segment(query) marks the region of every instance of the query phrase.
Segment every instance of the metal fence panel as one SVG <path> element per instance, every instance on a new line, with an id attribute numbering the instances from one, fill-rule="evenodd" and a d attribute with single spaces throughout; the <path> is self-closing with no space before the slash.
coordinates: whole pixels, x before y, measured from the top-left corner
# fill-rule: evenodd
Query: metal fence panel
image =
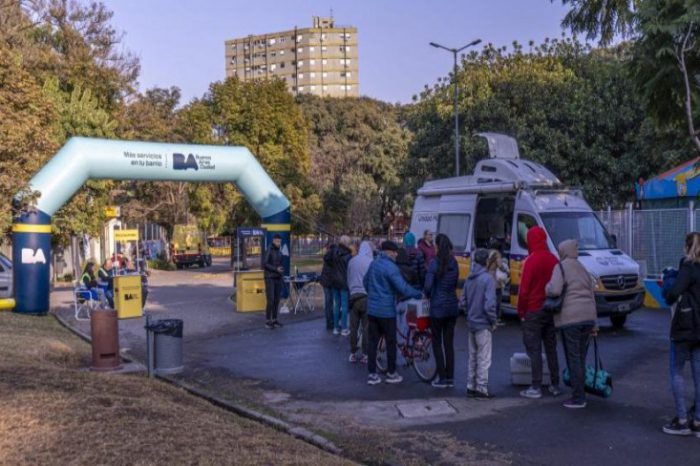
<path id="1" fill-rule="evenodd" d="M 632 231 L 633 235 L 632 256 L 640 265 L 645 275 L 660 275 L 663 269 L 667 267 L 677 267 L 683 253 L 684 239 L 690 228 L 689 210 L 685 209 L 665 209 L 663 210 L 635 210 L 632 214 Z"/>
<path id="2" fill-rule="evenodd" d="M 630 242 L 630 237 L 629 233 L 630 229 L 630 216 L 628 210 L 611 210 L 607 211 L 600 211 L 596 212 L 598 217 L 606 228 L 609 233 L 616 236 L 617 240 L 617 247 L 628 255 L 632 255 L 632 248 Z"/>

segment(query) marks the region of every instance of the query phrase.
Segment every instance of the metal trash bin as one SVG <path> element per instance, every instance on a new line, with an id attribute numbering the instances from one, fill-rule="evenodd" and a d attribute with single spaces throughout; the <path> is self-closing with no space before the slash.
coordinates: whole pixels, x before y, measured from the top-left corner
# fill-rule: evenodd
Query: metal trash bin
<path id="1" fill-rule="evenodd" d="M 152 332 L 154 339 L 154 369 L 157 374 L 176 374 L 182 372 L 184 368 L 183 364 L 182 349 L 183 321 L 179 319 L 164 319 L 151 322 L 146 327 L 147 331 Z"/>

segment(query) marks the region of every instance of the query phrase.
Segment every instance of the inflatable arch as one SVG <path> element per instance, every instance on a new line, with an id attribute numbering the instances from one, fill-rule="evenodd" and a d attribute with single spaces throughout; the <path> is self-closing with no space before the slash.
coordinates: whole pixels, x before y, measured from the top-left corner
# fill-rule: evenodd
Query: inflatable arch
<path id="1" fill-rule="evenodd" d="M 267 231 L 269 241 L 274 234 L 280 234 L 284 245 L 289 249 L 290 229 L 290 203 L 248 149 L 244 147 L 177 144 L 110 140 L 74 137 L 30 180 L 30 189 L 39 193 L 36 207 L 14 219 L 12 234 L 15 298 L 15 312 L 41 314 L 48 312 L 51 254 L 51 216 L 73 196 L 87 180 L 93 179 L 207 182 L 233 182 L 260 216 Z M 285 258 L 285 274 L 289 274 L 289 254 Z"/>

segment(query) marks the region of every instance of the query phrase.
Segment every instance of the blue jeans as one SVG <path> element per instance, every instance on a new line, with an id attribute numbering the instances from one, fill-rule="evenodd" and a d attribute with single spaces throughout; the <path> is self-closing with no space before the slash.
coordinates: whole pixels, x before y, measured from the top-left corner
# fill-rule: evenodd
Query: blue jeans
<path id="1" fill-rule="evenodd" d="M 670 367 L 671 387 L 674 398 L 676 409 L 676 414 L 679 419 L 687 419 L 687 410 L 685 396 L 685 383 L 683 371 L 687 361 L 690 359 L 692 375 L 694 381 L 695 419 L 696 422 L 700 422 L 700 344 L 695 343 L 671 342 L 670 353 Z"/>
<path id="2" fill-rule="evenodd" d="M 332 289 L 333 297 L 333 320 L 334 328 L 339 329 L 348 329 L 348 318 L 349 296 L 348 290 L 338 289 Z"/>
<path id="3" fill-rule="evenodd" d="M 327 287 L 323 287 L 324 295 L 324 310 L 326 321 L 326 330 L 332 330 L 334 321 L 333 316 L 333 293 L 332 289 Z"/>

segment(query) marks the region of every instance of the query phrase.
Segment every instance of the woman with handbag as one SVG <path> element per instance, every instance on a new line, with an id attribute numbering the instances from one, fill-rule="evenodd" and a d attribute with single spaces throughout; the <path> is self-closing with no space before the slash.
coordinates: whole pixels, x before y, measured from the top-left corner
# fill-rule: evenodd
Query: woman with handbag
<path id="1" fill-rule="evenodd" d="M 670 367 L 671 385 L 676 407 L 676 417 L 668 424 L 662 427 L 665 433 L 673 435 L 694 435 L 700 438 L 700 233 L 694 232 L 687 235 L 685 241 L 685 256 L 681 261 L 679 272 L 674 284 L 663 293 L 665 301 L 671 306 L 672 314 L 670 337 L 671 341 L 670 352 Z M 685 398 L 685 386 L 683 372 L 687 360 L 690 360 L 695 392 L 695 409 L 693 415 L 694 419 L 689 419 Z"/>
<path id="2" fill-rule="evenodd" d="M 432 344 L 436 362 L 438 377 L 433 381 L 432 386 L 438 388 L 449 388 L 454 387 L 454 331 L 457 317 L 459 313 L 456 290 L 459 277 L 459 267 L 453 255 L 453 246 L 449 238 L 443 234 L 439 234 L 436 239 L 437 255 L 428 268 L 424 286 L 424 293 L 430 301 L 430 316 L 432 336 Z"/>
<path id="3" fill-rule="evenodd" d="M 578 260 L 578 242 L 574 240 L 564 240 L 559 246 L 560 263 L 554 268 L 551 280 L 546 287 L 546 293 L 549 298 L 560 298 L 560 310 L 554 313 L 554 321 L 556 328 L 560 330 L 571 380 L 572 394 L 571 398 L 562 404 L 566 409 L 586 408 L 585 382 L 586 358 L 590 339 L 596 330 L 596 320 L 597 316 L 594 293 L 594 283 L 589 273 Z M 555 311 L 559 306 L 551 306 Z"/>

